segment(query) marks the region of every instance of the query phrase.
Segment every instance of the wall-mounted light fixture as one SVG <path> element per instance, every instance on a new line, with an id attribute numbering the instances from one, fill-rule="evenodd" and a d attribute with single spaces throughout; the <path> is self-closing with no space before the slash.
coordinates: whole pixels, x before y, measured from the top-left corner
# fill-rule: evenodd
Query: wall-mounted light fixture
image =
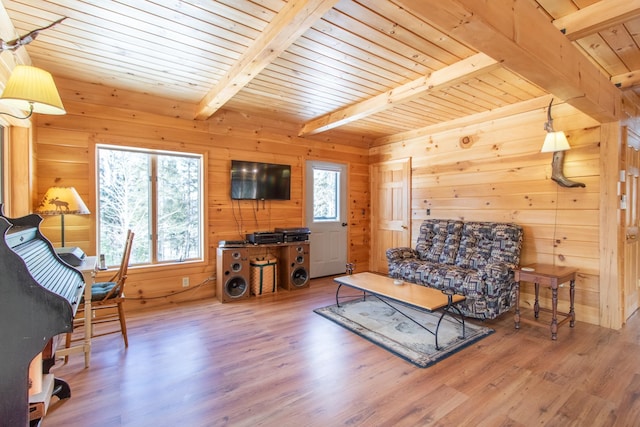
<path id="1" fill-rule="evenodd" d="M 544 143 L 541 150 L 542 153 L 553 152 L 552 169 L 552 174 L 551 178 L 560 185 L 566 187 L 586 187 L 584 183 L 577 182 L 569 179 L 564 176 L 563 167 L 565 151 L 571 149 L 566 136 L 563 131 L 555 131 L 553 127 L 553 120 L 551 114 L 551 110 L 553 99 L 551 99 L 547 112 L 548 119 L 544 126 L 544 128 L 547 132 Z"/>
<path id="2" fill-rule="evenodd" d="M 57 89 L 50 73 L 36 67 L 24 65 L 17 65 L 14 69 L 5 86 L 5 88 L 0 98 L 1 103 L 28 112 L 26 116 L 22 117 L 0 111 L 0 113 L 19 119 L 27 119 L 34 113 L 48 114 L 53 115 L 62 115 L 66 113 L 61 100 Z"/>

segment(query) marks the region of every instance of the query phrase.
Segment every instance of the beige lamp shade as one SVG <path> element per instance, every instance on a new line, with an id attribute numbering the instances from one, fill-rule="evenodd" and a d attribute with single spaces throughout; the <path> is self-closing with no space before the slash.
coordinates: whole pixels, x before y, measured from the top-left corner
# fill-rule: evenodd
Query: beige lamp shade
<path id="1" fill-rule="evenodd" d="M 77 192 L 74 187 L 50 187 L 47 191 L 40 204 L 34 212 L 44 215 L 89 214 L 91 213 Z"/>
<path id="2" fill-rule="evenodd" d="M 38 113 L 54 115 L 62 115 L 66 114 L 60 97 L 52 77 L 50 73 L 41 69 L 31 66 L 21 65 L 17 65 L 14 69 L 6 84 L 4 91 L 0 97 L 0 101 L 4 104 L 26 111 L 32 111 Z"/>
<path id="3" fill-rule="evenodd" d="M 543 153 L 569 150 L 570 146 L 566 137 L 563 131 L 553 131 L 547 133 L 541 151 Z"/>

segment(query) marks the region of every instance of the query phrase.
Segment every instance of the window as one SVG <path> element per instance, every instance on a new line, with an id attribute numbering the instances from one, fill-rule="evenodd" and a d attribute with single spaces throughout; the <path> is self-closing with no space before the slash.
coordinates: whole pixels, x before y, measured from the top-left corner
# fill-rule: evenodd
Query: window
<path id="1" fill-rule="evenodd" d="M 339 197 L 340 193 L 339 186 L 339 171 L 315 168 L 313 170 L 313 217 L 314 221 L 335 221 L 338 219 L 339 207 Z"/>
<path id="2" fill-rule="evenodd" d="M 98 189 L 99 253 L 104 254 L 107 265 L 113 266 L 119 264 L 127 229 L 132 229 L 135 235 L 131 258 L 131 264 L 153 264 L 202 259 L 203 248 L 202 181 L 202 156 L 182 153 L 146 151 L 116 147 L 99 146 L 97 151 Z"/>

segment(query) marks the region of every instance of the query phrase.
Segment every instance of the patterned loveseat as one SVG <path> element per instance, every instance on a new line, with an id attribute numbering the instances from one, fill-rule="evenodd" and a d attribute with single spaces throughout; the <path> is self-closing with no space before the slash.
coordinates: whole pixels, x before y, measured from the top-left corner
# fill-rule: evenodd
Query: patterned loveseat
<path id="1" fill-rule="evenodd" d="M 513 269 L 519 265 L 522 240 L 522 227 L 512 223 L 480 222 L 465 222 L 458 220 L 446 220 L 428 219 L 421 224 L 420 232 L 415 249 L 405 247 L 388 249 L 386 253 L 390 277 L 442 290 L 448 289 L 467 297 L 459 306 L 465 315 L 481 319 L 492 319 L 509 310 L 515 302 L 515 283 Z"/>

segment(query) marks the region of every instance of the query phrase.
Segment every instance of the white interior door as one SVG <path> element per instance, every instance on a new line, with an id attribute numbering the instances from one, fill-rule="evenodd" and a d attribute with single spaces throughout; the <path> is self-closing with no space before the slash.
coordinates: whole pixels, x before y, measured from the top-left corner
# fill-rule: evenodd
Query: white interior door
<path id="1" fill-rule="evenodd" d="M 310 274 L 312 278 L 344 273 L 347 260 L 347 235 L 348 231 L 347 214 L 346 165 L 315 161 L 306 161 L 306 210 L 307 226 L 310 230 Z"/>

